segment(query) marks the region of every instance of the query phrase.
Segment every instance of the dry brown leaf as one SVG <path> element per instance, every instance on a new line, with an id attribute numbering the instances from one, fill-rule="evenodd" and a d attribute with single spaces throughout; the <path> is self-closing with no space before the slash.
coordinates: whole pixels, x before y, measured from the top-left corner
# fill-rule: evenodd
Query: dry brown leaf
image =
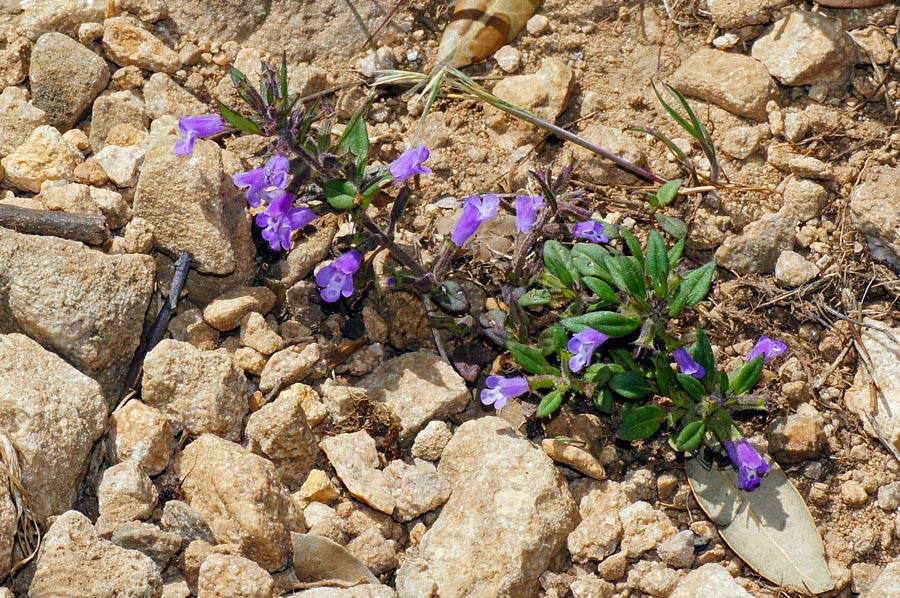
<path id="1" fill-rule="evenodd" d="M 541 0 L 459 0 L 452 17 L 443 34 L 438 53 L 438 65 L 462 68 L 491 56 L 495 51 L 513 40 L 539 6 Z"/>

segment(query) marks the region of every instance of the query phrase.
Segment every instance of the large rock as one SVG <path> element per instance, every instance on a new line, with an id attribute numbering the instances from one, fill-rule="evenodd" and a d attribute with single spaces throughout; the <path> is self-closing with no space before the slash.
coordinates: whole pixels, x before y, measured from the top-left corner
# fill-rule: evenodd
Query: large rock
<path id="1" fill-rule="evenodd" d="M 856 49 L 852 41 L 844 30 L 841 21 L 815 12 L 795 10 L 773 24 L 753 45 L 752 56 L 764 64 L 771 75 L 784 85 L 791 86 L 830 83 L 836 84 L 846 82 L 855 63 Z"/>
<path id="2" fill-rule="evenodd" d="M 121 548 L 98 536 L 89 520 L 78 511 L 68 511 L 59 517 L 44 536 L 38 556 L 36 569 L 28 594 L 29 598 L 58 598 L 62 596 L 77 596 L 81 598 L 161 598 L 163 584 L 159 570 L 151 558 L 137 551 Z"/>
<path id="3" fill-rule="evenodd" d="M 875 168 L 866 176 L 864 182 L 853 189 L 850 196 L 850 209 L 854 227 L 865 236 L 871 253 L 876 259 L 887 262 L 896 270 L 900 270 L 900 198 L 896 191 L 900 186 L 900 168 Z"/>
<path id="4" fill-rule="evenodd" d="M 149 122 L 145 109 L 145 103 L 138 93 L 129 90 L 104 93 L 94 100 L 91 113 L 90 141 L 91 149 L 95 154 L 106 145 L 107 137 L 114 126 L 125 124 L 133 126 L 137 131 L 145 131 Z"/>
<path id="5" fill-rule="evenodd" d="M 270 461 L 252 453 L 237 444 L 206 434 L 187 446 L 178 463 L 179 474 L 184 481 L 182 488 L 190 506 L 206 520 L 217 542 L 237 544 L 245 557 L 254 561 L 268 571 L 276 571 L 286 566 L 291 549 L 290 533 L 295 515 L 291 497 L 281 484 L 274 466 Z"/>
<path id="6" fill-rule="evenodd" d="M 160 410 L 149 406 L 139 400 L 131 400 L 112 413 L 110 419 L 109 449 L 111 461 L 115 463 L 131 459 L 144 468 L 149 475 L 156 475 L 162 472 L 168 465 L 175 443 L 174 433 L 168 420 Z"/>
<path id="7" fill-rule="evenodd" d="M 211 39 L 233 39 L 240 42 L 260 27 L 268 15 L 270 2 L 247 2 L 243 0 L 184 0 L 170 4 L 170 16 L 180 29 L 195 31 L 199 36 Z M 299 7 L 292 7 L 291 12 L 297 11 Z"/>
<path id="8" fill-rule="evenodd" d="M 578 524 L 578 514 L 574 500 L 566 484 L 549 458 L 500 418 L 486 417 L 463 424 L 445 449 L 438 472 L 450 482 L 452 493 L 436 522 L 423 537 L 417 553 L 411 550 L 396 576 L 398 593 L 401 598 L 411 598 L 425 595 L 521 598 L 537 597 L 539 589 L 538 577 L 565 543 L 567 534 Z"/>
<path id="9" fill-rule="evenodd" d="M 152 258 L 141 255 L 107 255 L 87 248 L 80 243 L 56 238 L 26 235 L 0 228 L 0 332 L 23 332 L 59 353 L 83 371 L 105 383 L 113 384 L 129 362 L 140 341 L 145 316 L 153 289 L 155 271 Z"/>
<path id="10" fill-rule="evenodd" d="M 22 466 L 22 482 L 29 496 L 35 515 L 41 519 L 61 513 L 73 507 L 80 493 L 92 446 L 104 431 L 108 407 L 98 384 L 55 355 L 47 351 L 30 338 L 20 334 L 0 335 L 0 396 L 4 397 L 4 407 L 0 412 L 0 431 L 8 435 L 18 451 Z"/>
<path id="11" fill-rule="evenodd" d="M 153 73 L 143 87 L 147 115 L 154 120 L 164 115 L 169 115 L 177 117 L 204 114 L 209 112 L 209 108 L 189 92 L 176 83 L 170 76 L 164 73 Z"/>
<path id="12" fill-rule="evenodd" d="M 35 193 L 39 192 L 43 183 L 49 180 L 72 179 L 76 167 L 84 161 L 83 155 L 66 141 L 57 129 L 48 125 L 36 127 L 22 144 L 0 161 L 0 171 L 5 171 L 6 183 L 20 190 Z"/>
<path id="13" fill-rule="evenodd" d="M 40 126 L 49 124 L 46 114 L 40 109 L 29 103 L 25 90 L 15 87 L 8 87 L 0 95 L 0 158 L 4 157 L 12 152 L 27 139 L 34 130 Z"/>
<path id="14" fill-rule="evenodd" d="M 223 214 L 223 205 L 226 191 L 223 186 L 233 189 L 233 183 L 223 174 L 222 153 L 217 144 L 204 140 L 198 140 L 191 157 L 177 157 L 174 152 L 175 136 L 159 134 L 153 137 L 144 159 L 134 199 L 134 216 L 148 221 L 154 228 L 154 240 L 157 248 L 174 257 L 186 250 L 194 256 L 193 265 L 200 273 L 224 275 L 235 271 L 235 253 L 229 237 L 229 227 Z"/>
<path id="15" fill-rule="evenodd" d="M 231 356 L 223 351 L 201 351 L 188 343 L 167 339 L 160 342 L 145 358 L 143 368 L 143 399 L 146 404 L 159 409 L 164 413 L 175 428 L 184 429 L 189 435 L 214 434 L 235 441 L 240 439 L 243 419 L 249 409 L 247 398 L 247 381 L 242 371 Z"/>
<path id="16" fill-rule="evenodd" d="M 109 58 L 114 62 L 122 66 L 136 66 L 142 69 L 154 72 L 163 72 L 172 74 L 179 69 L 181 65 L 177 53 L 148 31 L 138 26 L 129 17 L 113 17 L 105 20 L 102 41 L 103 46 Z"/>
<path id="17" fill-rule="evenodd" d="M 863 327 L 860 332 L 862 344 L 867 352 L 867 361 L 873 365 L 874 373 L 864 366 L 858 368 L 853 386 L 845 393 L 845 401 L 849 410 L 859 416 L 865 430 L 874 438 L 882 438 L 900 450 L 900 388 L 900 343 L 895 342 L 900 334 L 900 328 L 888 328 L 882 333 L 883 324 L 871 321 L 877 328 Z M 874 389 L 873 379 L 877 384 L 877 393 Z"/>
<path id="18" fill-rule="evenodd" d="M 442 420 L 465 409 L 469 401 L 469 392 L 465 382 L 451 366 L 432 353 L 415 352 L 401 355 L 384 363 L 360 382 L 360 386 L 367 389 L 369 399 L 382 403 L 401 421 L 401 440 L 410 440 L 432 420 Z"/>
<path id="19" fill-rule="evenodd" d="M 51 2 L 35 1 L 28 2 L 20 8 L 28 8 L 22 14 L 21 26 L 30 39 L 35 40 L 43 33 L 50 31 L 57 32 L 76 37 L 80 26 L 85 23 L 100 22 L 104 17 L 109 4 L 98 1 L 72 0 L 55 0 Z M 18 9 L 20 3 L 14 1 L 13 5 Z"/>
<path id="20" fill-rule="evenodd" d="M 497 83 L 493 90 L 493 94 L 500 98 L 532 113 L 553 124 L 566 108 L 574 79 L 574 71 L 563 61 L 557 58 L 549 58 L 544 60 L 539 71 L 533 74 L 508 77 Z M 510 152 L 525 144 L 536 144 L 544 137 L 543 131 L 518 119 L 512 117 L 497 109 L 485 108 L 485 117 L 490 127 L 500 134 L 500 144 Z"/>
<path id="21" fill-rule="evenodd" d="M 764 121 L 767 117 L 766 104 L 777 97 L 777 86 L 762 63 L 748 56 L 706 48 L 699 51 L 687 59 L 673 74 L 671 84 L 685 94 L 717 105 L 734 114 L 759 121 Z"/>
<path id="22" fill-rule="evenodd" d="M 102 58 L 71 38 L 60 33 L 46 33 L 39 38 L 32 51 L 29 76 L 31 87 L 33 104 L 45 112 L 51 124 L 64 131 L 73 127 L 98 95 L 108 84 L 110 76 L 109 68 Z"/>

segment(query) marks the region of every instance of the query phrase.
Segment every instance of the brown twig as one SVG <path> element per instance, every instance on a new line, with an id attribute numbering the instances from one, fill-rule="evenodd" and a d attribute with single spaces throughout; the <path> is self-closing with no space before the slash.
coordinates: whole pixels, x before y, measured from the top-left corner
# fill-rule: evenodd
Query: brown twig
<path id="1" fill-rule="evenodd" d="M 99 245 L 105 243 L 111 238 L 111 234 L 106 225 L 106 220 L 104 216 L 81 214 L 73 214 L 59 211 L 41 210 L 27 208 L 5 204 L 0 204 L 0 226 L 22 233 L 53 236 L 82 242 L 91 245 Z"/>

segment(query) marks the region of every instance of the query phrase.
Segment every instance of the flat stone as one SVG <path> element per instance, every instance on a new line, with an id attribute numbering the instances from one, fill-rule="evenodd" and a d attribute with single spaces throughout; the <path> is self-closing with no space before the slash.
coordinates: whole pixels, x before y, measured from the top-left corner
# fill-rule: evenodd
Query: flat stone
<path id="1" fill-rule="evenodd" d="M 0 95 L 0 159 L 13 152 L 20 145 L 25 142 L 34 130 L 43 125 L 48 125 L 49 121 L 44 111 L 36 107 L 28 101 L 26 95 L 20 88 L 8 87 Z"/>
<path id="2" fill-rule="evenodd" d="M 588 451 L 569 442 L 552 438 L 545 438 L 541 443 L 541 447 L 548 456 L 556 462 L 570 467 L 594 479 L 601 480 L 606 479 L 606 473 L 601 463 Z"/>
<path id="3" fill-rule="evenodd" d="M 61 596 L 77 596 L 85 598 L 100 598 L 112 596 L 123 598 L 157 598 L 161 596 L 163 583 L 159 570 L 151 558 L 137 551 L 125 549 L 99 537 L 89 520 L 78 511 L 67 511 L 56 520 L 44 536 L 37 560 L 34 576 L 28 591 L 29 598 L 55 598 Z"/>
<path id="4" fill-rule="evenodd" d="M 379 459 L 375 442 L 364 430 L 354 433 L 334 435 L 321 440 L 320 447 L 326 456 L 350 494 L 375 509 L 389 515 L 394 512 L 396 502 L 392 492 L 392 486 L 386 474 L 379 469 Z"/>
<path id="5" fill-rule="evenodd" d="M 127 521 L 116 526 L 110 538 L 113 543 L 120 547 L 141 552 L 151 558 L 160 570 L 164 570 L 169 563 L 177 554 L 180 550 L 182 545 L 182 538 L 177 534 L 164 531 L 157 526 L 149 523 L 134 521 Z"/>
<path id="6" fill-rule="evenodd" d="M 39 192 L 43 183 L 49 180 L 71 179 L 77 165 L 84 161 L 82 154 L 66 142 L 58 130 L 48 124 L 35 128 L 26 140 L 11 153 L 4 157 L 0 162 L 5 173 L 5 182 L 20 190 L 35 193 Z"/>
<path id="7" fill-rule="evenodd" d="M 759 121 L 765 121 L 767 117 L 766 104 L 778 97 L 776 84 L 763 64 L 759 61 L 748 56 L 706 48 L 699 51 L 687 59 L 672 76 L 671 84 L 687 96 L 695 97 L 719 106 L 737 115 Z"/>
<path id="8" fill-rule="evenodd" d="M 118 125 L 126 124 L 130 125 L 139 131 L 146 131 L 149 121 L 146 113 L 144 99 L 135 91 L 115 91 L 103 93 L 94 100 L 91 112 L 90 145 L 92 150 L 96 155 L 107 143 L 107 138 L 114 127 Z"/>
<path id="9" fill-rule="evenodd" d="M 384 363 L 358 384 L 368 390 L 369 399 L 384 404 L 401 422 L 401 440 L 410 440 L 432 420 L 442 420 L 462 411 L 468 405 L 470 396 L 464 379 L 447 363 L 434 354 L 419 352 L 403 354 Z"/>
<path id="10" fill-rule="evenodd" d="M 22 483 L 29 496 L 31 507 L 37 517 L 42 520 L 73 507 L 81 492 L 81 484 L 87 468 L 91 448 L 105 429 L 107 406 L 98 384 L 26 336 L 19 334 L 0 335 L 0 388 L 7 404 L 0 418 L 0 431 L 8 435 L 19 454 L 22 466 Z"/>
<path id="11" fill-rule="evenodd" d="M 895 190 L 900 187 L 900 169 L 882 167 L 872 169 L 862 182 L 854 188 L 850 195 L 850 209 L 853 226 L 865 236 L 871 253 L 876 259 L 888 262 L 894 269 L 900 269 L 900 198 Z"/>
<path id="12" fill-rule="evenodd" d="M 206 520 L 217 542 L 238 544 L 243 556 L 252 560 L 268 571 L 276 571 L 287 566 L 291 548 L 290 531 L 295 516 L 290 495 L 282 486 L 272 463 L 236 444 L 206 433 L 186 447 L 178 463 L 179 474 L 184 481 L 182 488 L 190 506 Z"/>
<path id="13" fill-rule="evenodd" d="M 234 272 L 236 264 L 235 252 L 224 213 L 222 189 L 224 185 L 234 188 L 231 181 L 223 172 L 222 153 L 217 144 L 206 140 L 198 140 L 191 157 L 177 157 L 174 152 L 175 136 L 160 135 L 151 139 L 138 180 L 133 207 L 135 217 L 143 218 L 153 226 L 155 246 L 170 256 L 177 256 L 183 252 L 190 252 L 194 256 L 193 267 L 201 273 L 223 275 Z"/>
<path id="14" fill-rule="evenodd" d="M 818 84 L 825 82 L 846 82 L 855 63 L 856 50 L 851 39 L 844 31 L 841 21 L 815 12 L 796 10 L 774 23 L 753 45 L 752 56 L 764 64 L 771 75 L 784 85 L 791 86 Z"/>
<path id="15" fill-rule="evenodd" d="M 294 345 L 272 355 L 260 375 L 259 389 L 263 392 L 269 392 L 279 384 L 284 386 L 303 381 L 313 373 L 315 369 L 321 362 L 321 353 L 318 343 L 311 343 L 306 345 Z"/>
<path id="16" fill-rule="evenodd" d="M 108 83 L 110 76 L 109 68 L 102 58 L 68 36 L 61 33 L 51 32 L 40 36 L 32 51 L 29 76 L 34 106 L 44 111 L 50 124 L 63 131 L 73 127 Z"/>
<path id="17" fill-rule="evenodd" d="M 775 267 L 775 276 L 778 283 L 788 288 L 795 288 L 808 283 L 817 277 L 821 270 L 813 263 L 808 261 L 801 255 L 792 251 L 782 251 L 778 258 Z"/>
<path id="18" fill-rule="evenodd" d="M 792 249 L 796 235 L 797 217 L 793 211 L 782 210 L 776 213 L 765 213 L 762 217 L 746 226 L 740 234 L 727 237 L 715 254 L 720 266 L 742 274 L 754 272 L 761 273 L 768 273 L 773 271 L 778 258 L 783 251 Z"/>
<path id="19" fill-rule="evenodd" d="M 0 332 L 23 332 L 56 351 L 89 375 L 96 376 L 105 386 L 119 380 L 139 344 L 145 315 L 153 289 L 155 273 L 153 262 L 147 255 L 107 255 L 87 248 L 81 243 L 45 236 L 31 236 L 0 228 L 0 267 L 3 282 L 0 286 Z"/>
<path id="20" fill-rule="evenodd" d="M 414 465 L 410 465 L 400 460 L 394 460 L 383 470 L 393 487 L 393 494 L 396 501 L 393 516 L 396 521 L 407 522 L 442 505 L 450 497 L 450 486 L 438 473 L 434 465 L 427 462 L 419 462 Z"/>
<path id="21" fill-rule="evenodd" d="M 241 598 L 269 598 L 273 597 L 274 581 L 272 577 L 267 571 L 251 560 L 238 556 L 219 554 L 209 554 L 199 569 L 198 588 L 198 598 L 214 598 L 218 597 Z"/>
<path id="22" fill-rule="evenodd" d="M 189 92 L 179 85 L 167 74 L 158 72 L 151 75 L 143 88 L 147 115 L 153 119 L 166 115 L 178 117 L 205 114 L 209 112 L 209 108 Z"/>
<path id="23" fill-rule="evenodd" d="M 121 66 L 127 66 L 132 65 L 148 71 L 174 74 L 181 66 L 177 53 L 148 31 L 136 25 L 128 17 L 114 17 L 105 20 L 102 43 L 107 55 L 112 61 Z"/>
<path id="24" fill-rule="evenodd" d="M 238 327 L 245 316 L 253 311 L 263 315 L 267 313 L 274 307 L 276 298 L 273 292 L 265 287 L 240 287 L 231 290 L 212 301 L 203 311 L 203 318 L 211 327 L 224 332 Z"/>
<path id="25" fill-rule="evenodd" d="M 848 409 L 859 417 L 867 433 L 874 438 L 882 437 L 900 450 L 900 419 L 897 415 L 900 411 L 900 345 L 893 339 L 900 338 L 900 328 L 886 328 L 887 333 L 868 327 L 862 327 L 860 333 L 861 339 L 875 372 L 879 391 L 877 396 L 873 396 L 872 383 L 872 373 L 865 367 L 858 367 L 853 385 L 845 394 L 845 402 Z M 881 434 L 877 432 L 868 420 L 873 416 Z M 870 322 L 881 329 L 884 324 L 874 321 Z"/>
<path id="26" fill-rule="evenodd" d="M 579 502 L 580 524 L 567 536 L 567 546 L 573 560 L 578 563 L 584 563 L 590 561 L 603 561 L 615 553 L 622 538 L 623 530 L 618 514 L 628 503 L 627 496 L 619 483 L 610 481 L 600 482 L 591 481 L 587 486 L 586 491 Z"/>
<path id="27" fill-rule="evenodd" d="M 307 422 L 301 398 L 297 393 L 282 393 L 274 401 L 263 406 L 248 418 L 245 430 L 248 448 L 252 451 L 267 457 L 273 461 L 283 483 L 289 487 L 299 487 L 316 464 L 321 454 L 318 447 L 318 439 Z"/>
<path id="28" fill-rule="evenodd" d="M 158 497 L 158 491 L 140 465 L 133 461 L 125 461 L 110 467 L 104 471 L 97 491 L 100 516 L 104 518 L 107 523 L 115 523 L 145 519 L 153 513 Z"/>
<path id="29" fill-rule="evenodd" d="M 496 96 L 545 120 L 554 123 L 566 108 L 574 80 L 574 71 L 563 61 L 555 57 L 544 59 L 538 72 L 531 74 L 507 77 L 498 82 L 494 87 L 492 93 Z M 523 145 L 539 143 L 545 132 L 522 121 L 511 117 L 497 109 L 485 107 L 485 118 L 488 125 L 500 135 L 499 142 L 507 151 L 511 151 Z"/>
<path id="30" fill-rule="evenodd" d="M 167 339 L 160 342 L 145 358 L 143 368 L 142 397 L 145 403 L 162 411 L 176 430 L 184 429 L 190 435 L 209 433 L 233 440 L 240 439 L 244 417 L 249 409 L 247 398 L 247 382 L 242 370 L 235 364 L 231 356 L 223 351 L 201 351 L 187 343 Z"/>
<path id="31" fill-rule="evenodd" d="M 484 417 L 462 424 L 445 449 L 438 471 L 451 485 L 451 495 L 434 524 L 423 536 L 417 551 L 407 550 L 405 561 L 395 576 L 400 598 L 411 598 L 430 594 L 421 591 L 432 589 L 437 596 L 498 596 L 537 597 L 539 588 L 538 578 L 565 543 L 567 534 L 575 527 L 578 517 L 575 503 L 567 486 L 548 457 L 499 417 Z M 472 567 L 470 563 L 480 563 L 485 566 Z"/>
<path id="32" fill-rule="evenodd" d="M 752 598 L 752 595 L 740 586 L 722 565 L 714 563 L 709 563 L 697 569 L 693 570 L 680 580 L 674 591 L 670 594 L 669 598 Z"/>

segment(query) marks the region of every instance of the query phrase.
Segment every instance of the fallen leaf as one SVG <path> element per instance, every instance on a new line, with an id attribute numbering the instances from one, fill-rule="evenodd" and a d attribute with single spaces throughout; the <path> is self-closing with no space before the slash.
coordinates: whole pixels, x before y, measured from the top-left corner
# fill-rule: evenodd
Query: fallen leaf
<path id="1" fill-rule="evenodd" d="M 440 44 L 438 54 L 438 65 L 462 68 L 491 56 L 496 50 L 512 41 L 540 5 L 540 0 L 459 0 L 450 22 L 445 29 Z"/>
<path id="2" fill-rule="evenodd" d="M 802 592 L 817 594 L 831 590 L 835 586 L 826 564 L 823 544 L 812 517 L 803 499 L 777 464 L 767 459 L 771 470 L 758 489 L 752 492 L 738 490 L 738 474 L 730 467 L 720 468 L 714 460 L 708 462 L 699 456 L 686 459 L 685 466 L 690 487 L 702 509 L 716 525 L 728 546 L 756 572 L 773 583 Z"/>

